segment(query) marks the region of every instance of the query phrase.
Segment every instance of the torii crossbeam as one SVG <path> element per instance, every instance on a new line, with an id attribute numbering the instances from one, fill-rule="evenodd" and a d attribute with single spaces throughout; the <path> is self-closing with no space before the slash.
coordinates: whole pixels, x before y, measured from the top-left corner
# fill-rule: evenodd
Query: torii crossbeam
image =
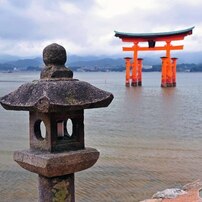
<path id="1" fill-rule="evenodd" d="M 166 57 L 161 57 L 162 61 L 162 74 L 161 87 L 172 87 L 176 86 L 176 66 L 177 58 L 171 58 L 171 50 L 182 50 L 184 45 L 172 45 L 171 43 L 172 41 L 183 40 L 187 35 L 191 35 L 194 27 L 192 27 L 184 30 L 175 31 L 171 32 L 153 33 L 127 33 L 115 31 L 115 36 L 120 38 L 124 42 L 132 42 L 134 46 L 128 47 L 123 47 L 123 51 L 133 51 L 133 62 L 131 62 L 131 58 L 127 57 L 125 58 L 126 64 L 126 86 L 130 86 L 130 79 L 132 80 L 131 85 L 134 86 L 142 86 L 142 59 L 138 57 L 138 51 L 161 51 L 166 50 Z M 148 47 L 142 47 L 138 44 L 141 42 L 148 42 Z M 157 41 L 165 42 L 165 46 L 156 46 Z M 131 73 L 131 67 L 132 69 L 132 76 Z"/>

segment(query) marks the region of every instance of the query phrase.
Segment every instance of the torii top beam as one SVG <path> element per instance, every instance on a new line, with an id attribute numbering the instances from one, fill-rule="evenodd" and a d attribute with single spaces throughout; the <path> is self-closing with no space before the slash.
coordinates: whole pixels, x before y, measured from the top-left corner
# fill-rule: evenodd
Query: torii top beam
<path id="1" fill-rule="evenodd" d="M 183 40 L 185 36 L 190 35 L 192 34 L 192 30 L 195 28 L 193 27 L 190 28 L 182 30 L 169 32 L 151 33 L 128 33 L 115 31 L 115 36 L 121 38 L 123 42 L 145 42 L 154 43 L 157 41 L 168 41 L 179 40 Z"/>

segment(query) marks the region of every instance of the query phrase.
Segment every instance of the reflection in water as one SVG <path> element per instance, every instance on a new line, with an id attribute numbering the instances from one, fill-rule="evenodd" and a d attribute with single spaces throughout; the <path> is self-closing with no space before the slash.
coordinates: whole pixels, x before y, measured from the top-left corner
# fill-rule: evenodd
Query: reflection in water
<path id="1" fill-rule="evenodd" d="M 201 155 L 202 151 L 201 143 L 202 133 L 202 109 L 201 105 L 202 101 L 202 74 L 178 74 L 178 82 L 176 88 L 160 88 L 160 73 L 149 73 L 143 74 L 143 86 L 135 88 L 131 87 L 127 89 L 124 85 L 124 73 L 75 73 L 75 78 L 87 81 L 100 88 L 104 89 L 113 93 L 115 97 L 112 103 L 108 108 L 88 110 L 85 110 L 85 133 L 86 145 L 97 148 L 101 153 L 100 158 L 94 167 L 76 174 L 76 200 L 81 202 L 88 201 L 101 201 L 132 202 L 151 197 L 152 194 L 156 191 L 186 183 L 202 177 L 201 169 L 202 165 Z M 37 176 L 22 169 L 12 160 L 12 152 L 16 150 L 24 149 L 29 147 L 28 134 L 28 112 L 22 112 L 6 111 L 0 107 L 0 127 L 1 131 L 0 148 L 0 193 L 2 201 L 37 201 Z M 39 73 L 32 74 L 28 73 L 18 73 L 16 74 L 0 74 L 1 87 L 0 90 L 0 97 L 13 90 L 22 83 L 39 78 Z M 7 80 L 12 82 L 2 82 Z"/>

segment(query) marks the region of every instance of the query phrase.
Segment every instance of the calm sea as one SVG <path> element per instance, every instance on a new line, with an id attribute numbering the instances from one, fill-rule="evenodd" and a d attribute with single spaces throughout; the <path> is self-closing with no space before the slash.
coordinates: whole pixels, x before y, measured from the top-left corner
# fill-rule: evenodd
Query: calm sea
<path id="1" fill-rule="evenodd" d="M 143 86 L 135 88 L 131 87 L 127 89 L 124 85 L 124 73 L 118 73 L 110 72 L 108 73 L 75 73 L 74 78 L 89 82 L 94 85 L 102 89 L 112 92 L 115 97 L 112 104 L 107 108 L 85 110 L 85 134 L 86 146 L 97 148 L 101 154 L 99 159 L 95 166 L 89 169 L 76 174 L 76 201 L 81 202 L 135 202 L 151 197 L 153 193 L 163 189 L 179 186 L 198 179 L 202 179 L 202 90 L 202 73 L 177 73 L 177 88 L 162 89 L 160 86 L 160 73 L 143 73 Z M 29 148 L 28 131 L 28 112 L 23 112 L 7 111 L 0 107 L 0 202 L 20 202 L 37 201 L 37 175 L 24 170 L 17 165 L 12 159 L 12 155 L 13 151 Z M 15 89 L 23 83 L 39 78 L 39 73 L 29 73 L 0 73 L 0 97 Z"/>

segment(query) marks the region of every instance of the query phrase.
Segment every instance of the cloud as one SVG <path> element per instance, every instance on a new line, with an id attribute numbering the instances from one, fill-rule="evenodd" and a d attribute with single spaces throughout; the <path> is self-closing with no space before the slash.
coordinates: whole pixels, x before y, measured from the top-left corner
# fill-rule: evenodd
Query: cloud
<path id="1" fill-rule="evenodd" d="M 4 0 L 4 3 L 6 3 L 10 4 L 10 6 L 17 8 L 22 10 L 27 8 L 30 4 L 30 2 L 29 1 L 21 0 L 10 0 L 6 1 Z"/>
<path id="2" fill-rule="evenodd" d="M 33 19 L 24 16 L 23 11 L 21 11 L 21 7 L 16 9 L 13 8 L 17 8 L 9 4 L 7 4 L 4 6 L 3 7 L 0 3 L 0 16 L 1 14 L 0 21 L 0 38 L 3 39 L 18 40 L 26 38 L 30 38 L 37 33 L 36 31 L 37 25 L 38 24 L 34 23 Z"/>
<path id="3" fill-rule="evenodd" d="M 197 43 L 201 43 L 201 29 L 202 24 L 200 10 L 202 6 L 201 0 L 189 1 L 191 0 L 178 0 L 174 1 L 166 0 L 163 1 L 159 0 L 126 0 L 122 1 L 112 0 L 60 0 L 56 1 L 44 0 L 39 1 L 33 0 L 0 0 L 0 53 L 4 53 L 24 55 L 41 54 L 41 51 L 46 44 L 54 42 L 60 43 L 66 47 L 71 54 L 81 54 L 85 55 L 90 54 L 114 54 L 121 53 L 122 44 L 120 40 L 114 37 L 114 30 L 129 32 L 148 32 L 169 31 L 187 28 L 195 25 L 194 35 L 188 37 L 190 38 L 184 43 L 189 45 L 188 50 L 202 49 L 202 46 L 197 46 Z"/>

